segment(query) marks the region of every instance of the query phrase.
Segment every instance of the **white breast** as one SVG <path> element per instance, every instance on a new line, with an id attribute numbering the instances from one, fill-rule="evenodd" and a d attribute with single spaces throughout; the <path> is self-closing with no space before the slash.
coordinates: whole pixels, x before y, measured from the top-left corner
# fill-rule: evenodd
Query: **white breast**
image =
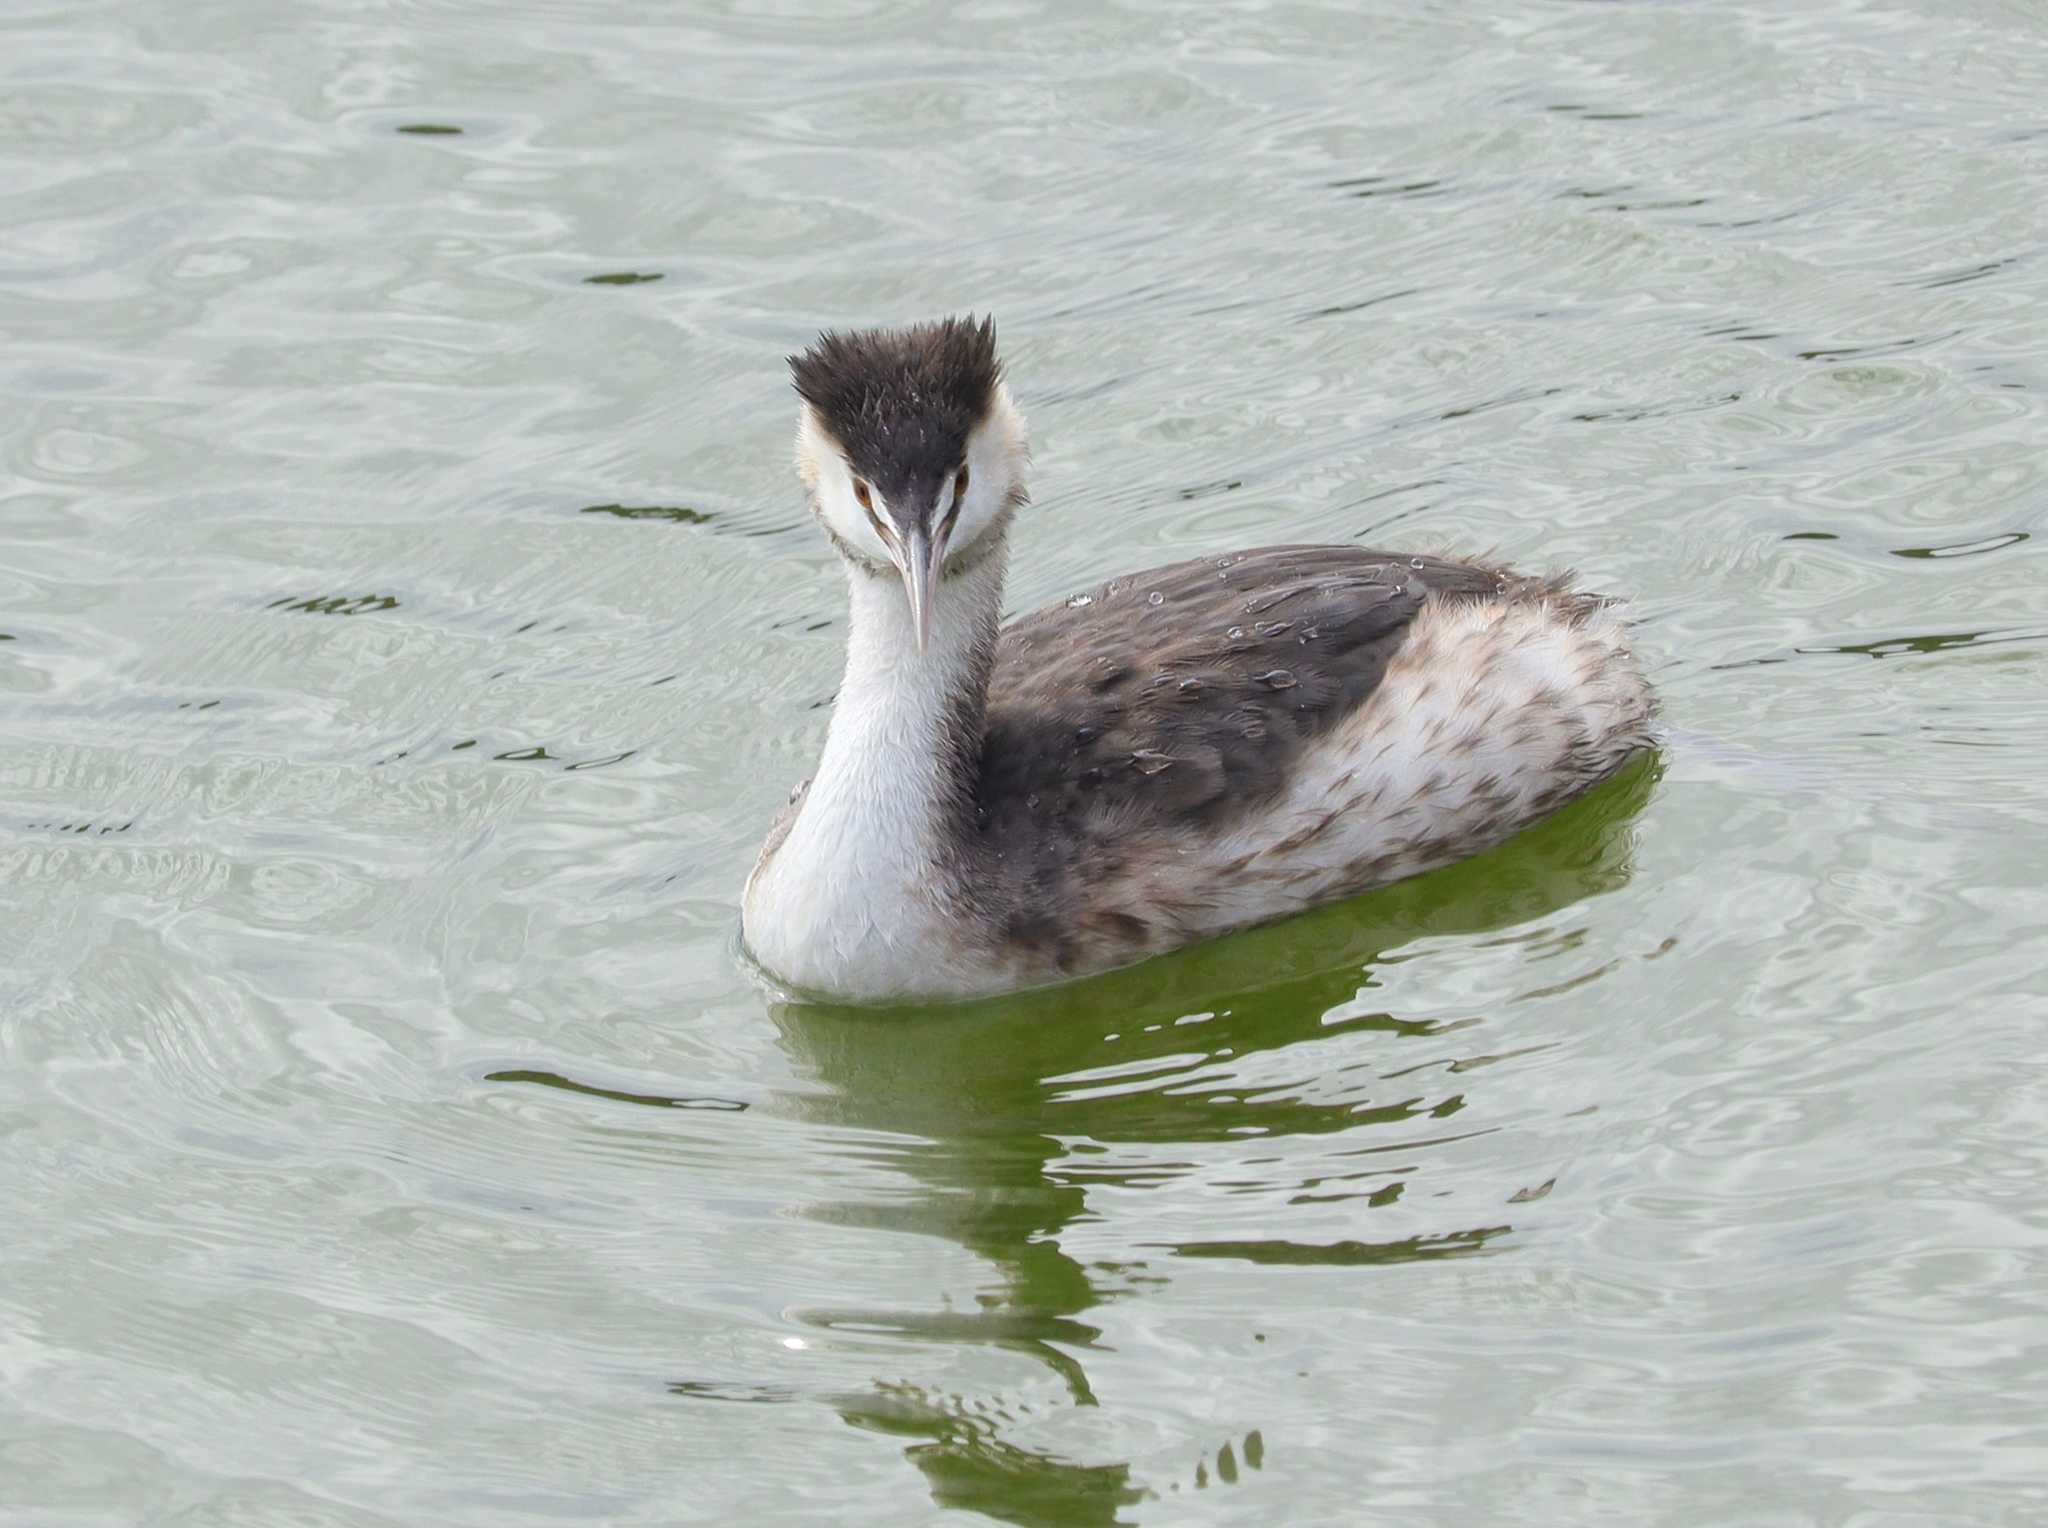
<path id="1" fill-rule="evenodd" d="M 758 962 L 794 987 L 859 1001 L 977 986 L 975 964 L 961 941 L 967 913 L 950 900 L 959 893 L 940 872 L 950 820 L 943 774 L 945 731 L 977 646 L 994 627 L 1002 573 L 1000 556 L 949 583 L 937 609 L 928 653 L 916 653 L 905 595 L 895 583 L 859 572 L 852 574 L 848 663 L 815 776 L 784 841 L 766 851 L 744 889 L 743 936 Z"/>

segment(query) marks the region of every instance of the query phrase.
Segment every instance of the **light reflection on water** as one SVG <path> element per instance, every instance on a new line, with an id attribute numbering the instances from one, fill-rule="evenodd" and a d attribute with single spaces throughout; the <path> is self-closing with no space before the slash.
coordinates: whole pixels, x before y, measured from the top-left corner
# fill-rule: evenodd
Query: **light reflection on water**
<path id="1" fill-rule="evenodd" d="M 0 1209 L 0 1498 L 26 1522 L 951 1521 L 962 1508 L 1015 1524 L 1416 1521 L 2025 1521 L 2040 1514 L 2042 843 L 2044 403 L 2048 40 L 2012 7 L 1430 7 L 696 6 L 680 20 L 597 5 L 159 8 L 115 2 L 0 20 Z M 1485 859 L 1338 909 L 1077 987 L 949 1013 L 881 1014 L 779 1004 L 734 956 L 735 897 L 765 823 L 813 758 L 843 630 L 838 575 L 793 492 L 784 355 L 821 325 L 993 307 L 1036 438 L 1036 504 L 1020 528 L 1013 606 L 1066 597 L 1123 568 L 1272 538 L 1489 549 L 1631 594 L 1673 732 L 1663 760 Z"/>

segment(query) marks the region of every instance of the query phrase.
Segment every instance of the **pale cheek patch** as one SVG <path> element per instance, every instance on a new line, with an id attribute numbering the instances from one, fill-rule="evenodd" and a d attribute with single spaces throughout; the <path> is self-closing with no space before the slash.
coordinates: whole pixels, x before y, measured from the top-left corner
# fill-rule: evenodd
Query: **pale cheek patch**
<path id="1" fill-rule="evenodd" d="M 841 549 L 885 572 L 893 567 L 890 552 L 872 525 L 869 512 L 860 505 L 853 491 L 853 480 L 840 447 L 821 426 L 808 407 L 800 413 L 796 455 L 798 472 L 814 514 Z"/>
<path id="2" fill-rule="evenodd" d="M 1022 420 L 1004 390 L 999 390 L 996 405 L 988 421 L 970 435 L 965 456 L 971 482 L 951 538 L 952 556 L 971 563 L 964 555 L 979 544 L 987 533 L 1004 523 L 1019 501 L 1028 455 Z"/>

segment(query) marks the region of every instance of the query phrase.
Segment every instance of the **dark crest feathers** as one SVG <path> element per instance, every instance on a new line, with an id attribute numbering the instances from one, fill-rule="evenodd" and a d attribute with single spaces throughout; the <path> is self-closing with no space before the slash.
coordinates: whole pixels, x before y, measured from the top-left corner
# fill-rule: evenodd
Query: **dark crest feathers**
<path id="1" fill-rule="evenodd" d="M 975 320 L 970 314 L 891 329 L 823 333 L 810 349 L 788 358 L 797 391 L 846 453 L 856 472 L 870 480 L 891 504 L 915 504 L 959 465 L 970 433 L 990 413 L 1001 376 L 993 318 Z"/>

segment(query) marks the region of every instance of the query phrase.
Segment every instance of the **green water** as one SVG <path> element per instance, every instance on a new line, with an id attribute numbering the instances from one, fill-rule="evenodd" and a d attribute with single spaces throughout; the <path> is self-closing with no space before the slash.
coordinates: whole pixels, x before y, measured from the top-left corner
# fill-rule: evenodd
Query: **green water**
<path id="1" fill-rule="evenodd" d="M 27 3 L 0 12 L 0 1523 L 28 1525 L 1013 1524 L 2026 1524 L 2048 1519 L 2048 562 L 2048 18 L 2026 3 L 1340 5 L 321 3 Z M 795 492 L 785 355 L 819 326 L 993 308 L 1036 442 L 1036 502 L 1017 532 L 1015 609 L 1145 564 L 1272 539 L 1485 550 L 1631 595 L 1672 738 L 1662 758 L 1491 856 L 1339 908 L 1081 986 L 961 1011 L 899 1015 L 773 1004 L 737 957 L 737 893 L 768 819 L 815 756 L 844 633 L 838 569 Z"/>

